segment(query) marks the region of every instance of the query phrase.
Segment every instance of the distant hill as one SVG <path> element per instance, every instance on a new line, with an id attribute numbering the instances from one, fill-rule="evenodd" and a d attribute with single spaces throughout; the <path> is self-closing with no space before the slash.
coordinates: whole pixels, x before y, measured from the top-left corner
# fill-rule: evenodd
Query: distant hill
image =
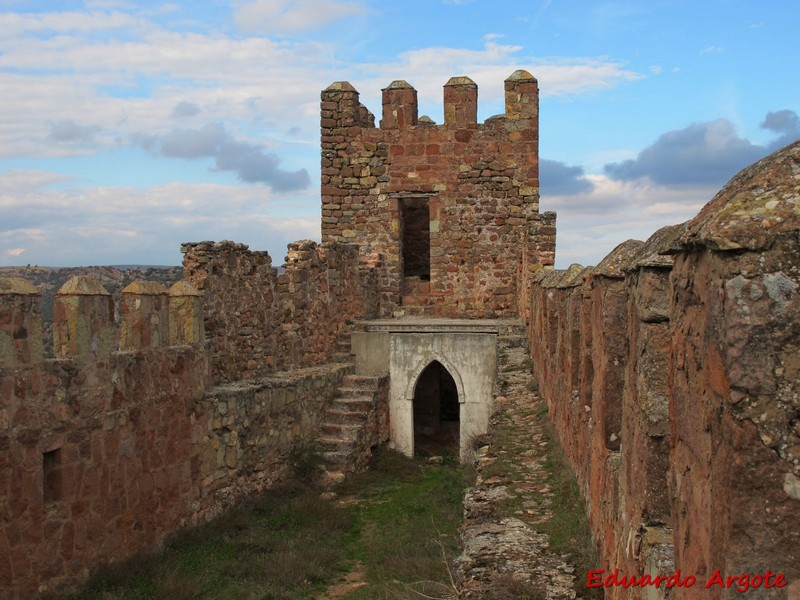
<path id="1" fill-rule="evenodd" d="M 42 303 L 45 355 L 52 355 L 52 319 L 54 295 L 68 279 L 74 276 L 83 276 L 90 277 L 100 282 L 113 297 L 115 307 L 119 306 L 120 291 L 130 283 L 138 279 L 160 282 L 168 288 L 173 284 L 183 278 L 183 267 L 175 266 L 118 265 L 114 266 L 56 267 L 27 266 L 23 267 L 0 267 L 0 277 L 18 277 L 31 281 L 42 293 Z"/>

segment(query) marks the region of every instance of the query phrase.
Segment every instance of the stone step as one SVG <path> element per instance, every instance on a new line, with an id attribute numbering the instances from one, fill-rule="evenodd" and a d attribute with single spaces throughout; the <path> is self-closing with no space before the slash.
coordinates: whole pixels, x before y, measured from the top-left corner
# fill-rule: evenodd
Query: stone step
<path id="1" fill-rule="evenodd" d="M 320 453 L 325 462 L 332 466 L 335 465 L 341 465 L 346 464 L 350 457 L 350 453 L 344 451 L 335 450 L 331 451 L 324 451 Z M 329 468 L 326 470 L 330 473 L 333 469 Z"/>
<path id="2" fill-rule="evenodd" d="M 362 394 L 356 395 L 345 395 L 334 398 L 331 408 L 353 412 L 361 412 L 365 413 L 369 411 L 373 404 L 373 398 L 370 396 L 366 396 Z"/>
<path id="3" fill-rule="evenodd" d="M 354 374 L 346 375 L 339 389 L 357 388 L 363 391 L 366 390 L 372 392 L 379 390 L 380 378 L 375 376 Z"/>
<path id="4" fill-rule="evenodd" d="M 353 440 L 357 437 L 361 427 L 359 424 L 338 423 L 327 422 L 320 427 L 322 435 L 320 439 L 335 440 L 342 442 L 348 442 Z"/>
<path id="5" fill-rule="evenodd" d="M 345 407 L 331 407 L 326 414 L 326 424 L 335 424 L 358 425 L 362 424 L 366 421 L 367 416 L 365 411 L 355 411 L 349 410 Z"/>
<path id="6" fill-rule="evenodd" d="M 331 463 L 329 468 L 325 469 L 322 478 L 322 484 L 326 487 L 332 487 L 344 481 L 346 477 L 345 472 L 339 468 L 335 468 L 338 463 Z"/>
<path id="7" fill-rule="evenodd" d="M 526 336 L 523 334 L 513 335 L 503 335 L 498 337 L 498 343 L 503 346 L 512 347 L 519 347 L 523 345 L 527 342 Z"/>
<path id="8" fill-rule="evenodd" d="M 327 453 L 342 453 L 349 454 L 353 447 L 354 439 L 343 439 L 334 435 L 321 435 L 317 440 L 324 459 Z"/>
<path id="9" fill-rule="evenodd" d="M 330 362 L 334 363 L 345 364 L 354 364 L 354 355 L 349 353 L 339 352 L 334 352 L 330 358 Z"/>
<path id="10" fill-rule="evenodd" d="M 520 353 L 515 355 L 507 356 L 500 355 L 499 357 L 503 362 L 510 363 L 523 363 L 529 360 L 531 358 L 524 351 L 520 351 Z"/>
<path id="11" fill-rule="evenodd" d="M 370 389 L 365 385 L 361 386 L 355 385 L 349 385 L 345 383 L 337 389 L 336 397 L 347 398 L 360 398 L 371 399 L 373 393 L 378 389 Z"/>

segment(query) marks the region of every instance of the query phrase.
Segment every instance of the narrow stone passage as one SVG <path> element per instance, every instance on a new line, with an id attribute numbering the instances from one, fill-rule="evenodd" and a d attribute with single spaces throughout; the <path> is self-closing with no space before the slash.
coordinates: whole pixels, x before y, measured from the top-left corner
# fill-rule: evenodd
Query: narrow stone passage
<path id="1" fill-rule="evenodd" d="M 548 474 L 544 466 L 550 441 L 544 427 L 546 412 L 543 402 L 533 390 L 535 386 L 523 327 L 520 322 L 510 322 L 501 331 L 498 347 L 498 378 L 494 411 L 488 435 L 475 442 L 477 473 L 476 485 L 465 493 L 465 523 L 462 531 L 463 553 L 455 563 L 462 589 L 461 598 L 472 600 L 508 597 L 502 593 L 557 600 L 578 598 L 575 587 L 575 570 L 564 558 L 549 551 L 549 536 L 536 531 L 538 525 L 551 518 L 554 493 L 548 484 Z"/>

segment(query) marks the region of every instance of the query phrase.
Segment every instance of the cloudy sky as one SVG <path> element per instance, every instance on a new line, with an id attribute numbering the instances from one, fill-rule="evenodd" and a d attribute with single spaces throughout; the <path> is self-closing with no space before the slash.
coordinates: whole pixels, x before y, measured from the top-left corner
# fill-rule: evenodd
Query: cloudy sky
<path id="1" fill-rule="evenodd" d="M 280 265 L 289 240 L 319 237 L 319 91 L 335 80 L 350 80 L 373 113 L 380 112 L 380 89 L 395 79 L 406 79 L 420 91 L 420 113 L 442 122 L 441 87 L 451 75 L 469 75 L 479 84 L 479 120 L 502 112 L 502 81 L 517 68 L 525 68 L 539 78 L 541 93 L 541 209 L 559 212 L 558 266 L 595 263 L 618 243 L 630 237 L 644 239 L 660 226 L 689 219 L 736 171 L 800 136 L 800 80 L 798 76 L 800 3 L 739 0 L 535 0 L 502 2 L 478 0 L 247 0 L 191 2 L 134 2 L 107 0 L 77 2 L 0 0 L 0 265 L 180 264 L 180 242 L 231 239 L 269 252 Z"/>

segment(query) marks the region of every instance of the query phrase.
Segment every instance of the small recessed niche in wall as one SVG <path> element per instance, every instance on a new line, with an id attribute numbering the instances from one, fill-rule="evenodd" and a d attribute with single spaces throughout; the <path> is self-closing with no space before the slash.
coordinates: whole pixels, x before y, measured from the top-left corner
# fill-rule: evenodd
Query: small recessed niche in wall
<path id="1" fill-rule="evenodd" d="M 61 448 L 43 452 L 43 499 L 45 504 L 54 502 L 62 498 L 63 490 L 61 470 Z"/>

